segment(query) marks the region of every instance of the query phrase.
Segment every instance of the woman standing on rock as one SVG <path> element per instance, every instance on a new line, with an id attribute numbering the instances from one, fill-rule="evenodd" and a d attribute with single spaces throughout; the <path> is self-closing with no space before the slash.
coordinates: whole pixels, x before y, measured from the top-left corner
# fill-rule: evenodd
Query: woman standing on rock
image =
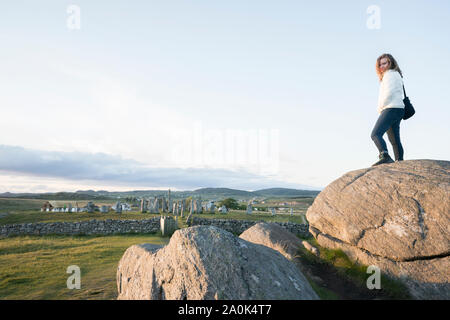
<path id="1" fill-rule="evenodd" d="M 394 162 L 388 153 L 387 146 L 383 138 L 384 133 L 387 133 L 390 142 L 393 148 L 396 161 L 402 161 L 404 151 L 400 139 L 400 123 L 404 115 L 403 90 L 403 76 L 398 64 L 391 54 L 383 54 L 376 60 L 376 71 L 380 81 L 380 88 L 378 102 L 378 111 L 380 115 L 371 133 L 371 137 L 379 151 L 379 160 L 371 166 L 375 166 L 384 163 L 390 163 Z"/>

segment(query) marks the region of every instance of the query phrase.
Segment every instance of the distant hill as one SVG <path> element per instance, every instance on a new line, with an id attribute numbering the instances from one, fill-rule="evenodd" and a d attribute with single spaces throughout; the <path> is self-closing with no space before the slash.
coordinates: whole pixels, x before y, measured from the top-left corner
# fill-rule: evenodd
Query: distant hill
<path id="1" fill-rule="evenodd" d="M 265 189 L 259 190 L 252 192 L 254 195 L 265 197 L 294 197 L 311 196 L 315 196 L 321 191 L 311 190 L 303 190 L 284 188 L 268 188 L 270 189 Z"/>
<path id="2" fill-rule="evenodd" d="M 203 188 L 192 191 L 171 191 L 172 198 L 183 198 L 190 197 L 213 200 L 217 200 L 227 198 L 243 199 L 260 198 L 281 198 L 304 197 L 315 197 L 320 191 L 283 188 L 274 188 L 250 191 L 226 188 Z M 103 190 L 98 191 L 90 190 L 79 190 L 74 192 L 40 193 L 12 193 L 8 192 L 0 194 L 0 197 L 7 198 L 45 199 L 48 200 L 106 200 L 131 197 L 140 198 L 156 197 L 168 195 L 168 190 L 139 190 L 119 192 L 110 192 Z"/>
<path id="3" fill-rule="evenodd" d="M 34 199 L 57 200 L 94 200 L 92 199 L 101 200 L 109 200 L 110 197 L 92 194 L 80 194 L 69 192 L 45 193 L 11 193 L 7 192 L 2 194 L 1 192 L 0 197 L 7 198 L 11 198 Z"/>
<path id="4" fill-rule="evenodd" d="M 252 192 L 234 189 L 224 188 L 202 188 L 194 191 L 193 192 L 194 195 L 198 195 L 206 198 L 211 197 L 253 197 L 253 193 Z"/>
<path id="5" fill-rule="evenodd" d="M 265 198 L 284 197 L 302 197 L 309 196 L 313 197 L 317 195 L 320 191 L 310 190 L 303 190 L 284 188 L 273 188 L 257 190 L 252 192 L 248 191 L 234 189 L 224 188 L 203 188 L 193 191 L 194 195 L 200 196 L 203 198 L 226 198 L 228 197 L 240 199 L 245 199 L 257 197 Z"/>

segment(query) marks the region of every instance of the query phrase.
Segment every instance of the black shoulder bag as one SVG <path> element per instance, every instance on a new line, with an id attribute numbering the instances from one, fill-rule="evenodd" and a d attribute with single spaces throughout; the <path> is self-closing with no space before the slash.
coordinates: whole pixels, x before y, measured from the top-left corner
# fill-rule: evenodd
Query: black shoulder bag
<path id="1" fill-rule="evenodd" d="M 403 84 L 404 97 L 403 101 L 405 106 L 405 112 L 403 118 L 405 120 L 410 118 L 415 114 L 415 110 L 409 99 L 406 95 L 405 89 Z"/>

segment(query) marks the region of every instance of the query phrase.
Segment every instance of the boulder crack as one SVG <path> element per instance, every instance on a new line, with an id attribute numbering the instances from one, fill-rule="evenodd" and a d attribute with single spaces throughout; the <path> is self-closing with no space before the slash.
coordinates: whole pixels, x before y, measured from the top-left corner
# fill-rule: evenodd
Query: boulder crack
<path id="1" fill-rule="evenodd" d="M 373 170 L 373 168 L 370 168 L 368 169 L 362 173 L 353 178 L 353 179 L 344 186 L 341 190 L 342 191 L 347 188 L 350 184 L 354 183 L 355 181 L 359 179 L 365 175 L 369 172 Z"/>
<path id="2" fill-rule="evenodd" d="M 362 231 L 356 241 L 357 243 L 358 246 L 359 244 L 359 243 L 365 235 L 366 231 L 371 230 L 375 230 L 380 228 L 384 226 L 386 222 L 386 214 L 383 218 L 382 222 L 379 226 L 371 227 L 367 228 L 363 230 Z"/>
<path id="3" fill-rule="evenodd" d="M 413 198 L 412 198 L 415 202 L 417 204 L 418 210 L 418 222 L 421 232 L 420 231 L 422 239 L 425 239 L 427 234 L 427 229 L 425 224 L 424 223 L 424 216 L 425 212 L 419 201 Z"/>

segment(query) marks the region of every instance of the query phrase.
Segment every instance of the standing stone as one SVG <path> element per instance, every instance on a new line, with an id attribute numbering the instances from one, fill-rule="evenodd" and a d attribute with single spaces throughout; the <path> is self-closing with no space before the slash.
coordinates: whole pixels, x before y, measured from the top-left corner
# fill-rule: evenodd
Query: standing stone
<path id="1" fill-rule="evenodd" d="M 173 212 L 173 207 L 172 205 L 171 192 L 169 188 L 168 193 L 168 203 L 167 201 L 168 207 L 168 212 L 171 213 Z"/>
<path id="2" fill-rule="evenodd" d="M 213 203 L 211 203 L 210 208 L 210 213 L 215 213 L 215 204 Z"/>
<path id="3" fill-rule="evenodd" d="M 183 217 L 187 207 L 186 205 L 186 201 L 184 198 L 181 202 L 181 209 L 180 216 Z"/>
<path id="4" fill-rule="evenodd" d="M 175 220 L 171 217 L 167 216 L 161 216 L 160 221 L 160 225 L 162 236 L 169 236 L 173 234 L 175 232 L 176 228 L 177 225 Z"/>
<path id="5" fill-rule="evenodd" d="M 271 208 L 271 214 L 272 216 L 276 215 L 276 213 L 275 208 Z"/>
<path id="6" fill-rule="evenodd" d="M 89 213 L 93 213 L 94 211 L 94 206 L 93 202 L 89 201 L 91 202 L 88 202 L 87 207 L 87 212 Z"/>
<path id="7" fill-rule="evenodd" d="M 222 205 L 221 209 L 221 213 L 224 214 L 226 214 L 228 211 L 225 205 Z"/>
<path id="8" fill-rule="evenodd" d="M 163 213 L 166 213 L 168 211 L 167 206 L 166 200 L 165 197 L 162 197 L 161 200 L 161 209 Z"/>
<path id="9" fill-rule="evenodd" d="M 146 213 L 147 209 L 146 205 L 146 201 L 143 199 L 141 201 L 140 209 L 141 213 Z"/>
<path id="10" fill-rule="evenodd" d="M 104 205 L 102 207 L 101 205 L 100 212 L 103 213 L 108 213 L 109 209 L 108 206 Z"/>
<path id="11" fill-rule="evenodd" d="M 192 213 L 190 213 L 187 218 L 186 220 L 186 224 L 189 226 L 191 226 L 192 222 Z"/>
<path id="12" fill-rule="evenodd" d="M 159 211 L 161 207 L 161 203 L 160 198 L 156 197 L 155 196 L 156 206 L 155 204 L 155 209 Z"/>
<path id="13" fill-rule="evenodd" d="M 177 215 L 177 204 L 175 201 L 173 204 L 172 211 L 173 215 Z"/>
<path id="14" fill-rule="evenodd" d="M 149 202 L 148 209 L 149 213 L 153 214 L 157 213 L 154 206 L 154 201 L 153 203 L 150 199 Z"/>
<path id="15" fill-rule="evenodd" d="M 293 208 L 290 208 L 290 214 L 292 217 L 293 213 Z"/>
<path id="16" fill-rule="evenodd" d="M 192 198 L 190 201 L 190 214 L 193 214 L 195 211 L 194 201 Z"/>
<path id="17" fill-rule="evenodd" d="M 193 202 L 194 213 L 198 213 L 197 205 L 197 203 L 198 205 L 197 200 L 192 199 L 191 201 Z"/>
<path id="18" fill-rule="evenodd" d="M 115 206 L 116 208 L 116 213 L 122 213 L 122 206 L 120 202 L 121 201 L 117 202 Z"/>
<path id="19" fill-rule="evenodd" d="M 246 214 L 247 213 L 248 214 L 252 214 L 252 207 L 251 203 L 248 203 L 247 208 Z"/>
<path id="20" fill-rule="evenodd" d="M 197 206 L 198 208 L 198 204 L 197 200 L 192 199 L 194 209 L 194 213 L 198 213 L 198 210 Z"/>
<path id="21" fill-rule="evenodd" d="M 159 207 L 160 209 L 159 204 L 159 199 L 157 198 L 155 198 L 153 208 L 154 206 L 154 209 L 155 213 L 159 213 Z"/>

